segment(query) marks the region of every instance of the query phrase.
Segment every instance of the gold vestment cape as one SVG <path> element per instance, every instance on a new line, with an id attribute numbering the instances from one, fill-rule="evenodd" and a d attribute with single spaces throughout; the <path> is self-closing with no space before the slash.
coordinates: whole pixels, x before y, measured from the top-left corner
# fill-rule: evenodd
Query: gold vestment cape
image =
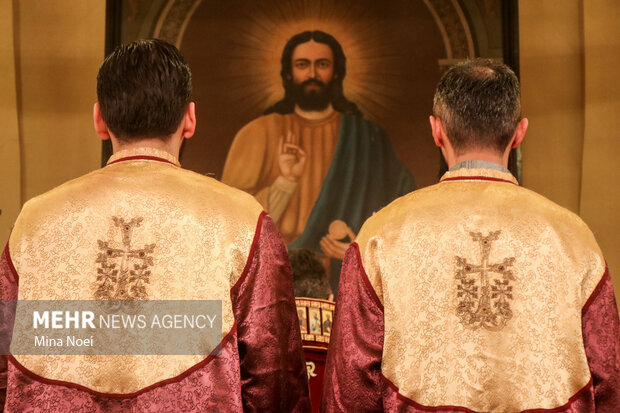
<path id="1" fill-rule="evenodd" d="M 181 168 L 176 158 L 166 152 L 150 148 L 139 148 L 116 153 L 110 159 L 107 166 L 64 184 L 26 203 L 12 232 L 9 244 L 10 254 L 19 279 L 18 300 L 81 300 L 104 299 L 193 300 L 222 300 L 222 339 L 232 330 L 235 321 L 231 301 L 231 288 L 240 277 L 246 264 L 262 208 L 250 195 L 231 188 L 215 180 Z M 206 358 L 212 349 L 207 349 L 204 355 L 177 356 L 129 355 L 100 356 L 94 355 L 14 355 L 15 359 L 24 367 L 42 378 L 74 383 L 100 393 L 128 394 L 178 375 Z M 99 255 L 107 248 L 123 248 L 129 242 L 151 256 L 149 282 L 141 284 L 145 289 L 128 290 L 127 296 L 117 296 L 114 289 L 103 289 L 97 273 L 101 265 Z"/>
<path id="2" fill-rule="evenodd" d="M 519 187 L 511 174 L 485 169 L 461 169 L 446 173 L 439 184 L 416 191 L 395 201 L 366 222 L 357 239 L 365 272 L 384 309 L 385 329 L 381 373 L 403 396 L 424 406 L 458 406 L 481 412 L 499 412 L 563 406 L 592 380 L 582 338 L 582 308 L 605 273 L 605 262 L 591 232 L 578 216 L 529 190 Z"/>

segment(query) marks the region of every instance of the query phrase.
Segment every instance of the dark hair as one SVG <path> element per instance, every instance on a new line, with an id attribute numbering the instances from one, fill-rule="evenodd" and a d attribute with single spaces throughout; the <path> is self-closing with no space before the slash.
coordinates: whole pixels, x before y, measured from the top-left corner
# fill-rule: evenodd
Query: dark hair
<path id="1" fill-rule="evenodd" d="M 175 46 L 158 39 L 137 41 L 117 47 L 105 60 L 99 70 L 97 78 L 97 95 L 103 118 L 111 132 L 120 140 L 131 141 L 146 137 L 155 137 L 165 140 L 177 130 L 191 97 L 192 86 L 190 70 L 185 60 Z"/>
<path id="2" fill-rule="evenodd" d="M 485 59 L 475 59 L 460 63 L 450 68 L 442 77 L 435 91 L 433 113 L 442 120 L 448 138 L 457 153 L 476 148 L 491 148 L 502 154 L 509 144 L 521 115 L 519 82 L 513 71 L 506 65 Z"/>
<path id="3" fill-rule="evenodd" d="M 345 98 L 343 91 L 343 82 L 346 72 L 346 58 L 341 46 L 335 38 L 329 34 L 318 30 L 316 31 L 306 31 L 293 36 L 284 47 L 281 59 L 281 70 L 280 74 L 285 92 L 284 98 L 265 110 L 264 114 L 276 113 L 285 114 L 294 112 L 295 102 L 290 88 L 293 84 L 292 73 L 292 56 L 295 49 L 298 45 L 314 40 L 316 42 L 326 44 L 331 48 L 334 58 L 334 72 L 331 103 L 336 111 L 362 116 L 362 114 L 356 104 Z"/>
<path id="4" fill-rule="evenodd" d="M 293 274 L 293 282 L 294 292 L 296 297 L 303 297 L 323 299 L 327 299 L 331 292 L 325 269 L 321 263 L 317 259 L 313 251 L 301 248 L 302 249 L 291 249 L 289 252 L 289 258 Z"/>

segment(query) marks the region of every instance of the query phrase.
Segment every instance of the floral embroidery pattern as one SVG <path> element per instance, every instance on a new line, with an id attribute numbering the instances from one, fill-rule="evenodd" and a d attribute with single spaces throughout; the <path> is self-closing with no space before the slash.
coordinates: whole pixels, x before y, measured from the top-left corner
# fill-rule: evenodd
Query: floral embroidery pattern
<path id="1" fill-rule="evenodd" d="M 109 241 L 98 240 L 99 253 L 95 262 L 100 265 L 97 271 L 97 288 L 95 294 L 95 299 L 110 300 L 148 299 L 145 283 L 149 284 L 151 272 L 148 268 L 154 265 L 152 254 L 155 248 L 155 244 L 149 244 L 139 249 L 132 249 L 131 242 L 134 229 L 140 226 L 143 220 L 142 218 L 134 218 L 128 221 L 118 217 L 112 218 L 115 227 L 119 228 L 122 236 L 122 248 L 112 248 Z"/>
<path id="2" fill-rule="evenodd" d="M 474 330 L 482 327 L 488 330 L 495 331 L 501 330 L 512 316 L 509 300 L 513 300 L 511 281 L 515 279 L 509 267 L 513 265 L 515 257 L 505 258 L 501 263 L 489 263 L 489 256 L 493 242 L 499 238 L 501 231 L 494 231 L 485 236 L 480 233 L 469 232 L 472 239 L 480 245 L 482 258 L 480 264 L 472 264 L 462 257 L 456 256 L 457 271 L 455 277 L 459 282 L 457 296 L 460 300 L 456 309 L 456 313 L 462 324 L 466 327 Z"/>

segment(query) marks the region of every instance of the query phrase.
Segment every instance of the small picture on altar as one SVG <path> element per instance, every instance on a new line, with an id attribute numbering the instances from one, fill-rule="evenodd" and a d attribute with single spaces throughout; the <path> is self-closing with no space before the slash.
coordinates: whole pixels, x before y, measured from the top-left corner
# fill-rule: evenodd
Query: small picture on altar
<path id="1" fill-rule="evenodd" d="M 321 324 L 321 316 L 320 312 L 321 310 L 317 308 L 311 308 L 310 307 L 309 312 L 310 332 L 316 334 L 320 334 L 322 333 Z"/>
<path id="2" fill-rule="evenodd" d="M 308 332 L 307 323 L 306 308 L 304 307 L 299 307 L 298 306 L 297 311 L 299 322 L 300 330 L 302 334 Z"/>
<path id="3" fill-rule="evenodd" d="M 331 333 L 332 324 L 332 320 L 333 316 L 332 311 L 328 310 L 323 310 L 323 334 L 329 336 Z"/>

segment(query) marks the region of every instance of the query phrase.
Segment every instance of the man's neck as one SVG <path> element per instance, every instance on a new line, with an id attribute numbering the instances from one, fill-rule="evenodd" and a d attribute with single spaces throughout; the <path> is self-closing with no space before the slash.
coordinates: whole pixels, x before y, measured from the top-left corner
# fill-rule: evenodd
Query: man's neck
<path id="1" fill-rule="evenodd" d="M 172 144 L 172 138 L 167 141 L 157 138 L 146 138 L 142 139 L 132 142 L 122 142 L 114 138 L 112 139 L 113 153 L 125 150 L 130 150 L 143 147 L 156 149 L 161 150 L 167 152 L 173 156 L 178 159 L 179 155 L 180 148 Z"/>
<path id="2" fill-rule="evenodd" d="M 468 161 L 463 161 L 456 164 L 448 170 L 452 172 L 462 169 L 484 169 L 495 170 L 507 173 L 511 173 L 509 169 L 499 164 L 493 162 L 480 160 L 466 160 Z"/>
<path id="3" fill-rule="evenodd" d="M 319 111 L 306 111 L 302 109 L 297 105 L 295 105 L 295 113 L 299 116 L 305 119 L 315 121 L 326 119 L 334 113 L 334 109 L 330 103 L 327 108 L 323 110 Z"/>
<path id="4" fill-rule="evenodd" d="M 508 159 L 507 155 L 501 154 L 491 151 L 471 151 L 466 153 L 455 156 L 453 160 L 449 163 L 448 167 L 451 168 L 456 165 L 462 162 L 469 161 L 481 161 L 490 162 L 507 168 L 508 164 Z"/>

